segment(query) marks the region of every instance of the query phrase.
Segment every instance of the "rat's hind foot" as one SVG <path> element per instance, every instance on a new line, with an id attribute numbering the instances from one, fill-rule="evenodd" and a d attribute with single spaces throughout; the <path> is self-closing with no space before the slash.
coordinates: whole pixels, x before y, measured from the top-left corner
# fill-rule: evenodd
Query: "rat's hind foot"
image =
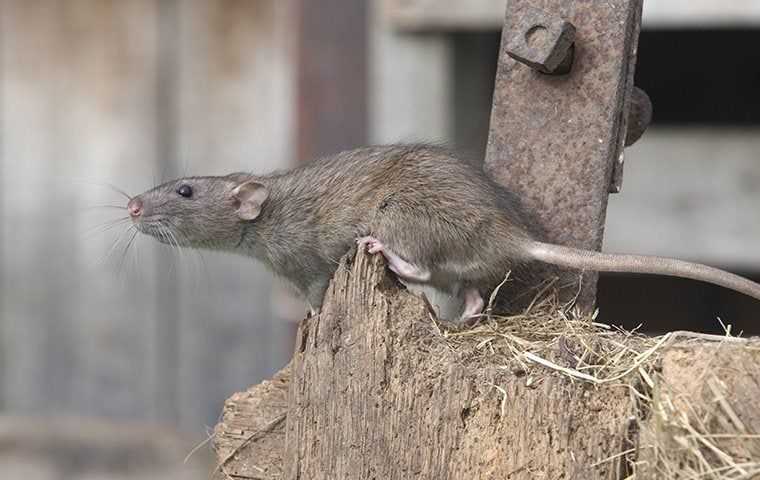
<path id="1" fill-rule="evenodd" d="M 412 282 L 422 283 L 427 282 L 430 278 L 430 273 L 428 270 L 410 263 L 404 260 L 396 254 L 388 249 L 378 240 L 371 236 L 357 238 L 357 245 L 361 248 L 366 248 L 369 253 L 373 254 L 381 252 L 384 256 L 390 269 L 402 279 Z"/>
<path id="2" fill-rule="evenodd" d="M 482 311 L 484 307 L 484 301 L 477 289 L 473 288 L 467 288 L 464 292 L 464 309 L 460 319 L 462 321 L 468 320 L 475 316 L 479 315 Z"/>
<path id="3" fill-rule="evenodd" d="M 363 237 L 357 238 L 356 242 L 359 248 L 365 248 L 371 254 L 375 254 L 383 251 L 385 247 L 380 241 L 373 237 L 369 236 L 365 236 Z"/>

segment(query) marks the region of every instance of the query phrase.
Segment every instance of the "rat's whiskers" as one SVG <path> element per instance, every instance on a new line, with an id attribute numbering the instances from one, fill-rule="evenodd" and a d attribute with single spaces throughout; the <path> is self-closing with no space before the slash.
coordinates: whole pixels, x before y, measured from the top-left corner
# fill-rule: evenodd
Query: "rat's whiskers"
<path id="1" fill-rule="evenodd" d="M 110 183 L 104 182 L 100 182 L 89 180 L 74 180 L 75 183 L 86 184 L 106 188 L 111 190 L 119 194 L 124 197 L 128 200 L 132 200 L 133 196 L 130 195 L 123 190 Z"/>
<path id="2" fill-rule="evenodd" d="M 117 271 L 121 274 L 128 253 L 138 233 L 139 233 L 136 227 L 133 225 L 132 231 L 131 235 L 122 252 L 120 260 Z"/>
<path id="3" fill-rule="evenodd" d="M 126 229 L 121 230 L 110 246 L 106 252 L 98 261 L 99 264 L 106 264 L 113 254 L 129 233 L 133 228 L 136 232 L 136 225 L 129 225 Z"/>
<path id="4" fill-rule="evenodd" d="M 122 225 L 126 223 L 130 220 L 129 217 L 122 217 L 114 220 L 110 220 L 90 228 L 85 231 L 83 235 L 86 238 L 91 238 L 92 236 L 102 234 L 107 232 L 118 226 Z"/>
<path id="5" fill-rule="evenodd" d="M 105 204 L 103 205 L 96 205 L 85 207 L 84 206 L 83 211 L 88 211 L 104 209 L 114 209 L 127 211 L 127 207 L 125 206 L 115 205 Z"/>

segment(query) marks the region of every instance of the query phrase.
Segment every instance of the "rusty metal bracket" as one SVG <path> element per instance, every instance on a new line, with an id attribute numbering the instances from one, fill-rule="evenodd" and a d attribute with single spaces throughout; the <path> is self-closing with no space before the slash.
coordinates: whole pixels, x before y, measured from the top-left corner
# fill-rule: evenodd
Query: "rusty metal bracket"
<path id="1" fill-rule="evenodd" d="M 524 201 L 526 209 L 534 215 L 538 231 L 543 232 L 546 241 L 594 250 L 601 250 L 606 210 L 609 192 L 619 190 L 622 179 L 622 155 L 627 132 L 628 114 L 643 0 L 510 0 L 507 6 L 496 80 L 485 168 L 495 180 L 511 189 Z M 589 311 L 594 307 L 597 275 L 587 271 L 583 276 L 578 306 Z M 569 51 L 570 25 L 574 27 L 572 68 L 564 75 L 543 75 L 542 70 L 557 71 L 562 51 Z M 543 27 L 542 38 L 531 38 L 530 31 L 535 26 Z M 564 272 L 563 280 L 578 280 L 578 272 Z"/>

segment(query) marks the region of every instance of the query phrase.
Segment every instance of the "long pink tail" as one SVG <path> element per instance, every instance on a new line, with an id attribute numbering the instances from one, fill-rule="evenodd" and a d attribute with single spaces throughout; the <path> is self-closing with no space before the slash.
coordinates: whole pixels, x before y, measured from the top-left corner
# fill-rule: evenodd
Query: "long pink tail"
<path id="1" fill-rule="evenodd" d="M 580 270 L 588 270 L 602 272 L 637 273 L 651 274 L 687 278 L 707 282 L 737 291 L 760 300 L 760 284 L 726 271 L 700 264 L 664 257 L 622 254 L 610 254 L 539 242 L 533 242 L 528 249 L 528 253 L 531 258 L 551 265 Z"/>

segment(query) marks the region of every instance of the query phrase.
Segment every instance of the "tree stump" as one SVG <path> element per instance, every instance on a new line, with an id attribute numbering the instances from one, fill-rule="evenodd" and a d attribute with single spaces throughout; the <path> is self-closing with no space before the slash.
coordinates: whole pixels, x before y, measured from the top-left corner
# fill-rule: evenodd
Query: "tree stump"
<path id="1" fill-rule="evenodd" d="M 624 478 L 636 471 L 640 478 L 659 478 L 676 463 L 688 466 L 695 462 L 694 473 L 733 462 L 747 474 L 760 469 L 760 414 L 755 403 L 760 394 L 760 342 L 675 342 L 675 336 L 647 342 L 623 332 L 578 337 L 564 334 L 537 338 L 531 348 L 545 343 L 544 355 L 515 351 L 513 361 L 496 352 L 518 350 L 523 341 L 507 331 L 481 328 L 479 337 L 470 340 L 467 329 L 448 328 L 433 319 L 424 299 L 404 289 L 386 271 L 381 257 L 362 253 L 343 259 L 327 293 L 321 313 L 301 322 L 292 362 L 274 378 L 228 399 L 214 441 L 218 460 L 217 479 L 439 479 Z M 587 372 L 601 373 L 611 361 L 629 354 L 631 368 L 602 380 Z M 687 365 L 699 365 L 701 378 L 696 385 Z M 623 346 L 614 352 L 598 345 Z M 738 358 L 743 368 L 728 368 Z M 610 351 L 608 361 L 599 356 Z M 681 421 L 693 417 L 691 426 Z"/>

